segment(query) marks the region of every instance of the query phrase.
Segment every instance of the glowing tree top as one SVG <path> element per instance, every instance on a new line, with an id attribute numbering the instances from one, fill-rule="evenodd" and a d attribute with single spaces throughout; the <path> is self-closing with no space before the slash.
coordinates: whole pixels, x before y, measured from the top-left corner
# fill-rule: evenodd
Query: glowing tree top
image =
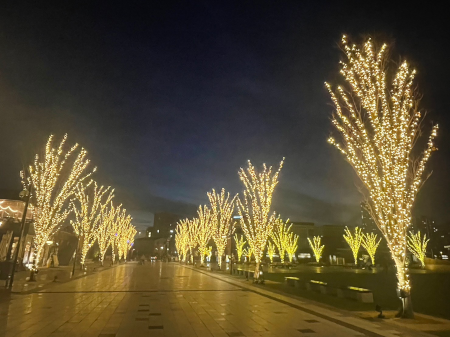
<path id="1" fill-rule="evenodd" d="M 368 39 L 361 47 L 349 45 L 345 35 L 342 41 L 346 60 L 341 62 L 341 72 L 347 84 L 338 87 L 335 93 L 330 85 L 326 84 L 336 109 L 333 118 L 333 123 L 341 135 L 340 142 L 331 137 L 329 140 L 345 157 L 352 166 L 368 191 L 367 209 L 376 224 L 385 237 L 397 267 L 397 275 L 400 289 L 408 293 L 410 286 L 405 263 L 406 255 L 406 237 L 407 229 L 411 222 L 411 210 L 414 200 L 423 181 L 425 166 L 435 148 L 433 141 L 437 134 L 438 126 L 433 127 L 424 150 L 418 158 L 412 158 L 412 150 L 420 134 L 421 113 L 418 108 L 418 97 L 413 87 L 415 72 L 405 60 L 391 77 L 387 67 L 389 62 L 386 43 L 377 50 L 372 40 Z"/>

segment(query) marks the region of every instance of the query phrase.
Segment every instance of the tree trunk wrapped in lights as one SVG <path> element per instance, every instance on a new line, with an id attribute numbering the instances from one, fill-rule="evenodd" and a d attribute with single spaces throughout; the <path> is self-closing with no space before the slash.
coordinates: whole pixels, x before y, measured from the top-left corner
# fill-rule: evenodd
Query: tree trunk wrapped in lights
<path id="1" fill-rule="evenodd" d="M 212 237 L 217 248 L 218 254 L 218 260 L 219 268 L 221 268 L 223 254 L 224 254 L 228 239 L 228 237 L 234 233 L 233 211 L 234 211 L 236 195 L 231 199 L 229 193 L 225 194 L 225 189 L 222 189 L 220 196 L 213 188 L 212 192 L 207 193 L 211 205 L 212 219 Z"/>
<path id="2" fill-rule="evenodd" d="M 348 227 L 345 227 L 345 231 L 344 238 L 350 247 L 352 251 L 353 256 L 355 265 L 359 264 L 358 263 L 358 255 L 363 239 L 363 233 L 362 233 L 360 228 L 356 227 L 355 226 L 354 236 L 351 232 Z"/>
<path id="3" fill-rule="evenodd" d="M 197 239 L 198 249 L 200 256 L 200 261 L 203 266 L 205 257 L 209 254 L 208 244 L 211 239 L 212 235 L 212 223 L 213 217 L 210 209 L 206 205 L 202 208 L 200 205 L 197 214 L 198 212 L 198 218 L 194 219 L 195 224 L 198 228 L 197 235 L 196 239 Z"/>
<path id="4" fill-rule="evenodd" d="M 430 240 L 426 238 L 426 233 L 421 239 L 421 234 L 419 230 L 415 235 L 412 231 L 410 231 L 408 237 L 408 247 L 410 251 L 421 263 L 421 267 L 424 268 L 425 266 L 425 260 L 427 245 L 429 241 Z"/>
<path id="5" fill-rule="evenodd" d="M 311 248 L 315 257 L 317 263 L 319 263 L 322 256 L 323 251 L 325 246 L 321 244 L 321 237 L 319 236 L 314 236 L 312 242 L 309 237 L 308 240 L 308 241 Z"/>
<path id="6" fill-rule="evenodd" d="M 34 164 L 29 166 L 29 174 L 28 178 L 23 171 L 21 175 L 24 187 L 27 187 L 29 183 L 32 183 L 34 189 L 31 201 L 34 207 L 34 228 L 36 234 L 34 238 L 35 252 L 35 265 L 39 263 L 45 245 L 50 238 L 56 233 L 63 221 L 65 221 L 71 211 L 68 200 L 75 194 L 78 184 L 85 182 L 88 178 L 96 169 L 91 172 L 86 174 L 87 167 L 90 161 L 87 158 L 87 151 L 82 147 L 77 156 L 72 160 L 72 156 L 78 148 L 77 143 L 68 150 L 64 150 L 67 136 L 65 135 L 57 148 L 52 147 L 53 140 L 53 136 L 50 136 L 46 144 L 44 157 L 42 158 L 37 154 L 35 158 Z"/>
<path id="7" fill-rule="evenodd" d="M 239 172 L 240 179 L 244 185 L 243 200 L 239 198 L 237 204 L 239 213 L 241 217 L 240 222 L 248 243 L 254 254 L 256 263 L 254 278 L 257 281 L 260 275 L 260 263 L 269 237 L 272 232 L 276 219 L 275 212 L 270 214 L 273 193 L 275 188 L 278 183 L 279 174 L 284 161 L 281 161 L 279 168 L 276 172 L 272 172 L 272 167 L 267 168 L 263 163 L 263 172 L 257 173 L 254 166 L 248 160 L 248 167 L 245 171 L 242 167 Z"/>
<path id="8" fill-rule="evenodd" d="M 363 234 L 363 239 L 361 243 L 364 248 L 370 256 L 372 265 L 375 265 L 375 257 L 376 251 L 381 241 L 381 237 L 377 242 L 377 234 L 373 233 L 366 233 L 368 234 Z"/>
<path id="9" fill-rule="evenodd" d="M 281 261 L 281 263 L 285 263 L 285 257 L 288 244 L 289 237 L 291 232 L 290 232 L 292 225 L 288 226 L 289 219 L 284 223 L 282 219 L 278 217 L 275 221 L 275 224 L 272 232 L 270 236 L 277 247 Z"/>
<path id="10" fill-rule="evenodd" d="M 371 39 L 367 40 L 361 48 L 355 45 L 350 46 L 343 36 L 343 49 L 347 59 L 341 63 L 341 73 L 346 81 L 345 87 L 339 86 L 335 94 L 330 85 L 326 85 L 336 108 L 333 118 L 333 123 L 342 137 L 340 143 L 331 137 L 329 141 L 345 156 L 367 189 L 368 195 L 367 210 L 386 239 L 397 269 L 398 288 L 402 298 L 403 310 L 398 314 L 404 317 L 413 317 L 413 313 L 410 292 L 411 287 L 406 262 L 407 239 L 406 234 L 411 222 L 411 209 L 418 191 L 424 181 L 423 176 L 426 164 L 435 148 L 433 141 L 437 134 L 438 126 L 433 126 L 427 145 L 419 158 L 412 158 L 412 151 L 420 133 L 421 113 L 418 108 L 418 96 L 413 87 L 414 78 L 416 73 L 407 62 L 402 62 L 392 78 L 387 68 L 389 63 L 386 44 L 377 51 Z"/>
<path id="11" fill-rule="evenodd" d="M 288 255 L 290 263 L 292 263 L 296 252 L 298 247 L 298 241 L 299 237 L 298 235 L 291 232 L 290 232 L 286 241 L 286 251 Z"/>
<path id="12" fill-rule="evenodd" d="M 87 253 L 97 238 L 97 233 L 99 229 L 99 225 L 101 221 L 102 213 L 114 196 L 114 190 L 110 190 L 110 187 L 105 188 L 101 185 L 100 189 L 95 181 L 92 188 L 92 184 L 86 186 L 82 183 L 78 184 L 75 194 L 78 203 L 76 203 L 74 199 L 71 203 L 75 216 L 75 221 L 70 221 L 75 233 L 81 241 L 81 256 L 80 263 L 84 266 Z M 89 192 L 93 188 L 92 194 Z"/>
<path id="13" fill-rule="evenodd" d="M 242 255 L 243 257 L 244 247 L 246 243 L 246 242 L 243 235 L 240 236 L 240 239 L 236 233 L 234 236 L 236 246 L 237 254 L 238 259 L 237 260 L 239 263 L 241 260 Z"/>
<path id="14" fill-rule="evenodd" d="M 276 254 L 276 245 L 274 244 L 269 240 L 268 243 L 268 254 L 270 261 L 271 265 L 273 263 L 273 259 L 275 254 Z"/>

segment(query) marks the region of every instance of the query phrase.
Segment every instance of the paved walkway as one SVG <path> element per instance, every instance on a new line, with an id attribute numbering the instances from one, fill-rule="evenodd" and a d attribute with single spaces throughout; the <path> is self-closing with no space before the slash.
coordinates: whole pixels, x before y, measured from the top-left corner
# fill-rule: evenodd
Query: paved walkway
<path id="1" fill-rule="evenodd" d="M 333 312 L 307 303 L 255 288 L 240 281 L 221 275 L 209 274 L 173 263 L 157 263 L 142 265 L 129 263 L 75 280 L 43 289 L 31 294 L 13 295 L 10 301 L 0 304 L 0 336 L 12 337 L 39 336 L 89 336 L 110 337 L 133 336 L 213 336 L 217 337 L 240 336 L 318 336 L 427 336 L 423 334 L 394 329 L 337 312 Z"/>

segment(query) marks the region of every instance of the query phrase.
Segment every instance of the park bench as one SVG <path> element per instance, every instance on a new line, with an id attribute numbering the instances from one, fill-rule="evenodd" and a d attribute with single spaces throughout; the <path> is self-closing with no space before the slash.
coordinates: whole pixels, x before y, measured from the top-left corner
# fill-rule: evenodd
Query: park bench
<path id="1" fill-rule="evenodd" d="M 237 275 L 241 275 L 246 277 L 248 280 L 251 276 L 252 277 L 253 272 L 251 271 L 245 270 L 241 268 L 233 268 L 233 273 Z"/>
<path id="2" fill-rule="evenodd" d="M 311 280 L 307 282 L 306 285 L 307 290 L 310 290 L 322 293 L 322 294 L 326 294 L 327 292 L 327 288 L 328 284 L 325 282 L 315 280 Z"/>
<path id="3" fill-rule="evenodd" d="M 337 289 L 337 296 L 343 298 L 347 298 L 355 300 L 359 302 L 368 303 L 373 303 L 373 295 L 372 291 L 368 289 L 350 286 L 346 286 L 348 287 L 342 287 Z"/>
<path id="4" fill-rule="evenodd" d="M 239 268 L 233 268 L 233 274 L 239 275 L 243 275 L 243 269 Z"/>
<path id="5" fill-rule="evenodd" d="M 295 287 L 297 283 L 297 286 L 300 280 L 298 277 L 285 277 L 285 281 L 287 285 L 294 287 Z"/>

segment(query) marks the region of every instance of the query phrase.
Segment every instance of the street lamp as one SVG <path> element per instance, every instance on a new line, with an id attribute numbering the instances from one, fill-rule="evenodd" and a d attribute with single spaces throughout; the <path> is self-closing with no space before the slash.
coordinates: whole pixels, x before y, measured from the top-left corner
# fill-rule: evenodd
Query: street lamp
<path id="1" fill-rule="evenodd" d="M 22 190 L 19 195 L 19 197 L 25 201 L 25 204 L 21 223 L 21 227 L 19 236 L 16 249 L 15 249 L 14 253 L 12 269 L 11 275 L 9 281 L 8 286 L 7 288 L 11 290 L 13 285 L 14 278 L 15 272 L 18 256 L 21 246 L 21 241 L 24 233 L 26 218 L 31 192 L 32 185 L 31 182 L 28 186 L 28 189 Z"/>

